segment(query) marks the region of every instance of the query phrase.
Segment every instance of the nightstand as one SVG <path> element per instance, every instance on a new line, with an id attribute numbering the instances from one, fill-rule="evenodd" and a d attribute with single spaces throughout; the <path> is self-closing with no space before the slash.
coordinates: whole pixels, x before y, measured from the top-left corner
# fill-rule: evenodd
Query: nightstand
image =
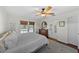
<path id="1" fill-rule="evenodd" d="M 39 29 L 39 34 L 46 36 L 48 39 L 48 29 Z"/>

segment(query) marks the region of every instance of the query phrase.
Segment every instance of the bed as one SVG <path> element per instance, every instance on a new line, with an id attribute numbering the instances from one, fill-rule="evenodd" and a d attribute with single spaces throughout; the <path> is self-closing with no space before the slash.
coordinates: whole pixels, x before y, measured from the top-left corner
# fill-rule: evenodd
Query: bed
<path id="1" fill-rule="evenodd" d="M 13 33 L 13 35 L 10 34 L 10 35 L 8 36 L 8 38 L 3 41 L 5 42 L 5 47 L 6 48 L 5 51 L 3 51 L 4 53 L 31 53 L 34 52 L 43 46 L 44 46 L 48 44 L 48 39 L 46 37 L 39 34 L 36 34 L 36 33 L 23 33 L 23 34 L 17 32 L 17 33 L 15 32 Z M 12 37 L 12 36 L 14 36 Z M 11 39 L 10 38 L 11 37 Z M 13 39 L 12 39 L 13 38 Z"/>

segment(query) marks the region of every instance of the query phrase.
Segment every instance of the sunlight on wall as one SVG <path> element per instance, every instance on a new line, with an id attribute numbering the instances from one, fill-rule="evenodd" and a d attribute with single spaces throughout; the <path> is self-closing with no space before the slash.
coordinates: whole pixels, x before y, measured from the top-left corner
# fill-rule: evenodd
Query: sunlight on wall
<path id="1" fill-rule="evenodd" d="M 4 9 L 2 8 L 4 7 L 0 7 L 0 33 L 2 33 L 6 31 L 7 31 L 8 27 L 7 15 Z"/>
<path id="2" fill-rule="evenodd" d="M 0 9 L 0 32 L 1 34 L 4 30 L 3 20 L 2 11 Z"/>
<path id="3" fill-rule="evenodd" d="M 2 33 L 4 29 L 4 27 L 0 16 L 0 33 Z"/>

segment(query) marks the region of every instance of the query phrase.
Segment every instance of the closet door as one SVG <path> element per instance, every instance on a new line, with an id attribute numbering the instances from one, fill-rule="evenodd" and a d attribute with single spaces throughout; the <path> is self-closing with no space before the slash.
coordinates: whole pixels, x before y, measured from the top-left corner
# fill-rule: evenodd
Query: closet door
<path id="1" fill-rule="evenodd" d="M 69 44 L 78 45 L 78 21 L 77 17 L 70 17 L 68 20 L 68 42 Z"/>

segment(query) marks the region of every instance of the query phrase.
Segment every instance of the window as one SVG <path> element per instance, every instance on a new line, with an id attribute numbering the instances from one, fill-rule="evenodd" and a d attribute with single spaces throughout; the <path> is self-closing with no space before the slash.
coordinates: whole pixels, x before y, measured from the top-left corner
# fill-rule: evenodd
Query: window
<path id="1" fill-rule="evenodd" d="M 20 21 L 21 27 L 21 33 L 23 33 L 34 32 L 34 24 L 36 23 L 32 22 L 28 21 L 30 22 L 27 21 Z"/>
<path id="2" fill-rule="evenodd" d="M 34 22 L 29 22 L 29 32 L 34 32 Z"/>
<path id="3" fill-rule="evenodd" d="M 29 32 L 34 32 L 34 30 L 33 25 L 29 25 Z"/>

